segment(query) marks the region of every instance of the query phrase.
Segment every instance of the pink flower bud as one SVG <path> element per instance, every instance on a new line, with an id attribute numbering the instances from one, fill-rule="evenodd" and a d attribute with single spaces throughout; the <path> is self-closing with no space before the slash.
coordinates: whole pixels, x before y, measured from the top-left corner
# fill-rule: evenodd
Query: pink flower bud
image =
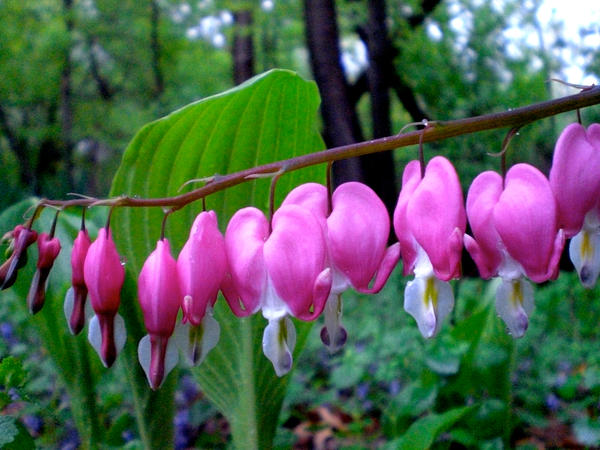
<path id="1" fill-rule="evenodd" d="M 191 229 L 188 240 L 181 251 L 177 261 L 177 266 L 181 282 L 181 287 L 183 300 L 182 305 L 185 320 L 195 326 L 200 324 L 205 315 L 207 307 L 215 304 L 220 286 L 225 275 L 227 264 L 224 239 L 218 228 L 217 218 L 214 211 L 200 212 L 196 218 Z"/>
<path id="2" fill-rule="evenodd" d="M 495 207 L 503 190 L 503 179 L 498 173 L 491 171 L 486 171 L 477 176 L 471 185 L 468 192 L 466 211 L 474 238 L 464 235 L 464 244 L 477 266 L 482 278 L 487 279 L 497 275 L 498 269 L 504 258 L 502 252 L 501 239 L 494 225 L 493 219 Z"/>
<path id="3" fill-rule="evenodd" d="M 88 231 L 84 229 L 80 230 L 73 244 L 71 256 L 72 280 L 73 286 L 81 286 L 85 287 L 84 268 L 85 259 L 91 243 Z"/>
<path id="4" fill-rule="evenodd" d="M 257 312 L 261 306 L 261 300 L 266 287 L 267 277 L 263 254 L 264 242 L 269 238 L 269 224 L 263 213 L 256 208 L 248 207 L 240 210 L 235 213 L 228 224 L 225 236 L 226 253 L 228 262 L 228 270 L 223 287 L 223 293 L 231 309 L 239 318 Z"/>
<path id="5" fill-rule="evenodd" d="M 60 251 L 61 247 L 59 240 L 55 237 L 51 237 L 46 233 L 41 233 L 38 239 L 38 245 L 39 255 L 37 263 L 37 268 L 46 269 L 51 268 Z"/>
<path id="6" fill-rule="evenodd" d="M 52 238 L 46 233 L 40 233 L 38 240 L 38 251 L 39 255 L 33 280 L 27 297 L 27 301 L 30 312 L 34 314 L 41 310 L 45 301 L 46 282 L 53 264 L 59 253 L 61 248 L 58 238 Z"/>
<path id="7" fill-rule="evenodd" d="M 84 265 L 86 256 L 91 243 L 87 230 L 83 229 L 79 232 L 74 242 L 71 255 L 72 281 L 72 287 L 68 292 L 65 301 L 65 312 L 69 325 L 70 331 L 76 335 L 82 330 L 85 323 L 85 308 L 88 292 L 84 277 Z"/>
<path id="8" fill-rule="evenodd" d="M 218 342 L 220 335 L 220 328 L 218 322 L 213 318 L 212 307 L 216 301 L 219 289 L 225 282 L 227 267 L 224 238 L 218 228 L 217 218 L 214 211 L 200 212 L 196 218 L 190 231 L 189 237 L 178 257 L 177 264 L 181 290 L 181 304 L 184 316 L 182 321 L 186 324 L 176 330 L 177 340 L 188 360 L 193 365 L 197 365 L 202 362 L 210 351 Z"/>
<path id="9" fill-rule="evenodd" d="M 303 320 L 313 320 L 320 315 L 331 288 L 331 276 L 330 271 L 326 266 L 326 245 L 321 228 L 312 214 L 304 209 L 293 205 L 280 207 L 273 216 L 272 225 L 273 230 L 263 249 L 265 266 L 270 279 L 276 292 L 287 305 L 292 315 Z"/>
<path id="10" fill-rule="evenodd" d="M 157 242 L 156 248 L 144 263 L 138 279 L 138 299 L 143 313 L 145 326 L 149 334 L 150 345 L 149 349 L 150 355 L 144 355 L 148 350 L 140 346 L 138 350 L 139 357 L 152 389 L 158 389 L 171 367 L 164 367 L 168 341 L 173 333 L 178 313 L 181 303 L 181 295 L 176 260 L 171 256 L 169 243 L 166 238 Z"/>
<path id="11" fill-rule="evenodd" d="M 27 249 L 32 243 L 36 241 L 38 236 L 36 231 L 18 224 L 11 233 L 13 251 L 10 257 L 0 267 L 0 289 L 4 290 L 12 286 L 16 280 L 17 276 L 18 270 L 26 265 L 27 261 Z"/>
<path id="12" fill-rule="evenodd" d="M 89 247 L 84 264 L 84 279 L 89 292 L 92 307 L 97 315 L 90 321 L 89 337 L 90 341 L 100 356 L 105 366 L 110 367 L 114 362 L 118 353 L 124 344 L 125 340 L 124 330 L 121 329 L 122 318 L 115 326 L 115 321 L 120 303 L 120 293 L 126 275 L 110 232 L 105 228 L 100 228 L 97 238 Z"/>

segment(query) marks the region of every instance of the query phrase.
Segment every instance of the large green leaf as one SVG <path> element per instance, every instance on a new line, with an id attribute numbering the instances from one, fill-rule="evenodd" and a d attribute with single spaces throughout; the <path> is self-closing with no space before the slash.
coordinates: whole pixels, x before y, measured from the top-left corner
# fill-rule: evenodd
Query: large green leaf
<path id="1" fill-rule="evenodd" d="M 174 196 L 187 180 L 228 173 L 322 149 L 323 143 L 317 131 L 316 121 L 319 98 L 316 86 L 288 71 L 276 70 L 257 77 L 230 91 L 192 104 L 144 127 L 128 147 L 113 183 L 112 194 L 145 197 Z M 261 353 L 261 335 L 266 322 L 259 316 L 238 320 L 221 299 L 216 306 L 216 317 L 221 326 L 221 341 L 201 366 L 193 371 L 206 395 L 230 421 L 235 444 L 244 448 L 268 447 L 271 443 L 289 376 L 277 379 L 269 361 Z M 159 237 L 163 212 L 158 208 L 125 208 L 114 213 L 113 228 L 118 246 L 126 258 L 128 278 L 133 281 Z M 216 210 L 222 230 L 230 216 L 241 207 L 253 205 L 266 210 L 268 202 L 269 180 L 257 179 L 212 195 L 207 201 L 207 208 Z M 192 221 L 202 208 L 201 203 L 193 203 L 168 218 L 167 234 L 175 251 L 179 250 L 187 238 Z M 325 174 L 324 168 L 310 168 L 284 175 L 277 184 L 278 201 L 294 186 L 306 181 L 323 181 Z M 133 328 L 130 323 L 140 323 L 140 312 L 125 309 L 129 334 Z M 301 347 L 310 326 L 298 323 L 299 336 L 297 349 Z M 136 325 L 134 333 L 143 333 L 141 325 Z"/>

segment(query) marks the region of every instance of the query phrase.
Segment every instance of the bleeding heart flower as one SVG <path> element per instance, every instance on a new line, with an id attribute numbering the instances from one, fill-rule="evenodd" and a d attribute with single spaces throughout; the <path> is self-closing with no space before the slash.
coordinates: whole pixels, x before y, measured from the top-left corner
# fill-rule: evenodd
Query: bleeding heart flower
<path id="1" fill-rule="evenodd" d="M 293 348 L 295 344 L 295 330 L 288 315 L 304 320 L 312 320 L 319 316 L 323 309 L 331 288 L 332 278 L 330 269 L 326 267 L 326 247 L 321 226 L 315 216 L 307 209 L 294 205 L 286 205 L 279 208 L 273 216 L 271 234 L 267 219 L 261 211 L 252 207 L 245 208 L 235 213 L 226 230 L 225 241 L 230 273 L 223 287 L 224 294 L 234 313 L 240 317 L 262 310 L 263 315 L 269 322 L 263 336 L 263 351 L 273 364 L 277 375 L 282 376 L 291 369 Z"/>
<path id="2" fill-rule="evenodd" d="M 325 326 L 321 331 L 321 339 L 332 353 L 342 347 L 346 339 L 346 332 L 341 323 L 342 307 L 341 294 L 350 287 L 364 293 L 375 293 L 381 290 L 399 259 L 400 255 L 400 247 L 397 243 L 386 249 L 389 236 L 390 223 L 388 214 L 384 204 L 370 187 L 358 182 L 349 182 L 341 185 L 334 192 L 332 198 L 332 212 L 328 215 L 327 209 L 327 190 L 325 186 L 314 183 L 308 183 L 298 186 L 289 193 L 282 205 L 295 204 L 308 209 L 318 218 L 326 237 L 329 265 L 332 271 L 333 281 L 331 292 L 324 310 Z"/>
<path id="3" fill-rule="evenodd" d="M 465 246 L 476 263 L 483 278 L 499 276 L 503 279 L 496 296 L 496 308 L 514 337 L 522 337 L 528 326 L 528 317 L 533 309 L 533 289 L 525 279 L 525 275 L 536 283 L 555 278 L 558 274 L 558 264 L 564 244 L 564 235 L 557 225 L 556 203 L 549 182 L 539 170 L 529 164 L 517 164 L 509 170 L 503 183 L 502 177 L 495 172 L 487 171 L 475 178 L 469 190 L 467 198 L 467 213 L 474 237 L 464 235 Z"/>
<path id="4" fill-rule="evenodd" d="M 589 288 L 593 287 L 600 272 L 600 124 L 593 124 L 587 130 L 581 125 L 576 123 L 567 126 L 558 139 L 555 148 L 549 179 L 557 204 L 559 227 L 563 228 L 567 238 L 572 238 L 569 250 L 570 256 L 583 285 Z"/>
<path id="5" fill-rule="evenodd" d="M 3 290 L 12 286 L 16 280 L 19 269 L 25 266 L 27 262 L 27 248 L 37 240 L 38 236 L 36 231 L 18 224 L 8 235 L 11 242 L 10 248 L 12 248 L 12 252 L 10 256 L 0 267 L 0 289 Z"/>
<path id="6" fill-rule="evenodd" d="M 405 275 L 414 273 L 415 279 L 406 285 L 404 307 L 415 319 L 423 336 L 430 338 L 438 333 L 442 322 L 455 304 L 451 288 L 447 282 L 460 276 L 460 263 L 463 237 L 466 226 L 466 219 L 461 188 L 455 169 L 445 157 L 437 156 L 432 159 L 427 166 L 423 178 L 419 161 L 412 161 L 404 168 L 402 188 L 394 215 L 394 227 L 399 240 Z"/>
<path id="7" fill-rule="evenodd" d="M 89 247 L 84 264 L 84 279 L 89 292 L 92 307 L 95 313 L 89 325 L 88 339 L 99 355 L 104 365 L 110 367 L 125 344 L 126 338 L 125 326 L 122 317 L 117 313 L 120 303 L 120 294 L 125 276 L 125 272 L 110 232 L 107 228 L 100 228 L 97 238 Z"/>
<path id="8" fill-rule="evenodd" d="M 162 239 L 157 242 L 156 248 L 149 256 L 143 266 L 138 279 L 138 298 L 144 317 L 144 321 L 148 334 L 142 338 L 138 346 L 138 356 L 152 389 L 157 389 L 162 383 L 164 379 L 177 363 L 178 357 L 178 349 L 169 340 L 173 333 L 182 299 L 176 260 L 171 255 L 168 239 Z"/>
<path id="9" fill-rule="evenodd" d="M 200 364 L 209 352 L 218 342 L 220 335 L 220 328 L 218 323 L 213 317 L 212 310 L 227 269 L 227 263 L 224 238 L 218 228 L 217 218 L 214 211 L 200 212 L 196 218 L 190 231 L 190 235 L 177 260 L 177 266 L 181 285 L 182 305 L 184 320 L 190 326 L 182 327 L 175 332 L 181 336 L 179 340 L 189 361 L 193 365 Z"/>

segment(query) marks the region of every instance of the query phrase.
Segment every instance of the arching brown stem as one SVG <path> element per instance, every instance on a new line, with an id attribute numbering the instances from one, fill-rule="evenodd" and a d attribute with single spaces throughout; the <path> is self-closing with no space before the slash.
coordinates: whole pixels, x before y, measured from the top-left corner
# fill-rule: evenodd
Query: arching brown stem
<path id="1" fill-rule="evenodd" d="M 499 128 L 517 128 L 534 121 L 569 111 L 575 110 L 600 103 L 600 86 L 594 86 L 577 94 L 496 113 L 455 120 L 430 122 L 430 126 L 425 129 L 337 147 L 288 159 L 250 168 L 220 177 L 202 187 L 186 193 L 171 197 L 157 198 L 142 198 L 120 197 L 109 199 L 94 199 L 84 198 L 68 200 L 41 200 L 40 205 L 61 207 L 103 205 L 115 207 L 171 207 L 175 210 L 213 193 L 242 183 L 261 175 L 279 172 L 289 172 L 310 166 L 339 160 L 418 144 L 421 139 L 423 143 L 439 141 L 462 135 Z"/>

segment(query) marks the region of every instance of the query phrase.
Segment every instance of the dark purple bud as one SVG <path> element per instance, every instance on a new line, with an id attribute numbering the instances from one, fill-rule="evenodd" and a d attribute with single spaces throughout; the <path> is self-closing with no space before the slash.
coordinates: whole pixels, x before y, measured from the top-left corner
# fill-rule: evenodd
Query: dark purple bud
<path id="1" fill-rule="evenodd" d="M 16 280 L 17 276 L 18 270 L 26 265 L 27 261 L 27 247 L 37 240 L 37 232 L 21 225 L 19 225 L 12 231 L 13 245 L 13 252 L 7 261 L 4 262 L 0 268 L 0 289 L 3 290 L 12 286 Z"/>
<path id="2" fill-rule="evenodd" d="M 149 372 L 148 376 L 151 387 L 154 390 L 158 389 L 162 383 L 165 376 L 165 360 L 167 349 L 168 338 L 157 335 L 150 335 L 151 353 Z"/>
<path id="3" fill-rule="evenodd" d="M 34 275 L 27 298 L 28 307 L 31 314 L 35 314 L 41 310 L 45 301 L 45 296 L 46 284 L 50 269 L 40 269 L 38 268 Z"/>
<path id="4" fill-rule="evenodd" d="M 344 346 L 347 340 L 347 332 L 344 327 L 340 326 L 338 327 L 335 334 L 335 338 L 332 343 L 332 340 L 327 327 L 323 327 L 320 333 L 320 337 L 323 344 L 328 347 L 334 349 L 333 351 L 337 351 Z"/>
<path id="5" fill-rule="evenodd" d="M 85 286 L 73 286 L 73 306 L 69 318 L 69 327 L 72 333 L 75 335 L 79 334 L 85 325 L 85 305 L 88 293 L 87 288 Z"/>

